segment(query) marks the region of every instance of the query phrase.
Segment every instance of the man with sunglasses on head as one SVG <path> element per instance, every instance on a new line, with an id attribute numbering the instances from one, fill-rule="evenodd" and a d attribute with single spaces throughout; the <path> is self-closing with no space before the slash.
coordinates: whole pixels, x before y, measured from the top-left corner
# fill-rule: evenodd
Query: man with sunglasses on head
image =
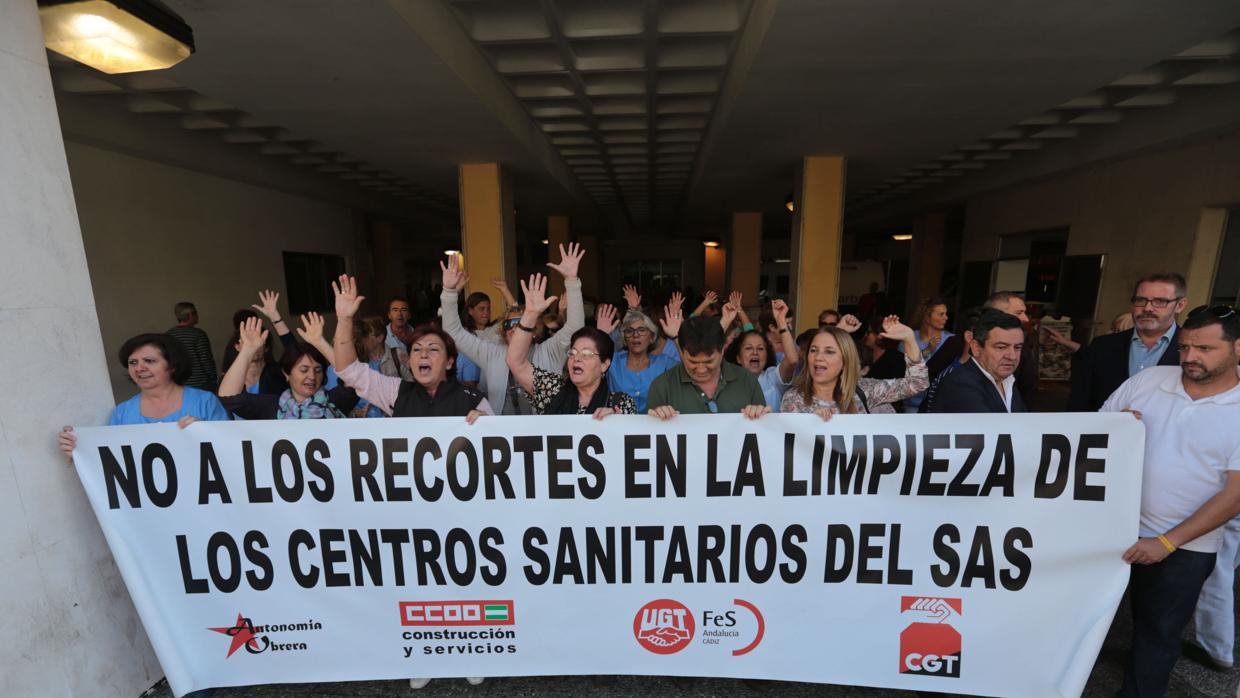
<path id="1" fill-rule="evenodd" d="M 1122 384 L 1101 407 L 1103 412 L 1130 411 L 1146 425 L 1139 538 L 1122 556 L 1131 566 L 1129 594 L 1133 617 L 1133 644 L 1119 696 L 1163 696 L 1173 667 L 1180 654 L 1182 634 L 1194 610 L 1204 583 L 1214 570 L 1221 546 L 1227 546 L 1224 525 L 1240 512 L 1240 384 L 1240 318 L 1230 306 L 1201 306 L 1188 314 L 1176 347 L 1180 366 L 1156 366 L 1144 369 Z"/>
<path id="2" fill-rule="evenodd" d="M 647 402 L 648 414 L 665 420 L 682 413 L 743 413 L 748 419 L 756 419 L 772 410 L 767 405 L 759 382 L 749 371 L 736 364 L 723 361 L 725 335 L 718 319 L 711 316 L 693 316 L 684 321 L 677 334 L 682 364 L 659 375 L 651 385 Z"/>
<path id="3" fill-rule="evenodd" d="M 1105 335 L 1095 338 L 1085 353 L 1085 358 L 1072 368 L 1072 383 L 1068 406 L 1068 411 L 1096 411 L 1121 384 L 1141 371 L 1154 366 L 1178 366 L 1179 327 L 1175 319 L 1186 307 L 1186 281 L 1180 273 L 1165 272 L 1144 275 L 1135 284 L 1131 304 L 1135 327 L 1129 331 Z"/>

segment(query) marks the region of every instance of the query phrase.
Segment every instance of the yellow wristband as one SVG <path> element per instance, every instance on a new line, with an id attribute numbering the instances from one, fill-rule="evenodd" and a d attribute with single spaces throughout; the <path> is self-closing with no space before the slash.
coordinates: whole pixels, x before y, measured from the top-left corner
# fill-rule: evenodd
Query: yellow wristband
<path id="1" fill-rule="evenodd" d="M 1175 552 L 1177 548 L 1169 540 L 1165 535 L 1161 534 L 1156 537 L 1166 548 L 1170 552 Z"/>

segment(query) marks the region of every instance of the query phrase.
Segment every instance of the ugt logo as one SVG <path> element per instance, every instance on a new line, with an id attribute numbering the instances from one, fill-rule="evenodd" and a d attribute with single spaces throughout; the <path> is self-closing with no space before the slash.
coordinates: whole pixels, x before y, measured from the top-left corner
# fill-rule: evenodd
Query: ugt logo
<path id="1" fill-rule="evenodd" d="M 659 654 L 672 654 L 685 648 L 691 643 L 695 629 L 695 620 L 687 607 L 677 601 L 669 599 L 659 599 L 645 604 L 635 615 L 633 629 L 636 640 L 648 651 Z"/>
<path id="2" fill-rule="evenodd" d="M 960 598 L 950 598 L 902 596 L 901 615 L 912 622 L 900 634 L 900 673 L 958 678 L 960 674 L 962 640 L 959 632 L 951 625 L 951 621 L 962 615 L 962 603 Z"/>
<path id="3" fill-rule="evenodd" d="M 228 658 L 243 645 L 250 654 L 260 654 L 270 647 L 270 640 L 266 637 L 257 634 L 255 627 L 250 618 L 245 617 L 239 612 L 235 625 L 231 627 L 208 628 L 215 632 L 230 636 L 232 640 L 227 654 Z"/>

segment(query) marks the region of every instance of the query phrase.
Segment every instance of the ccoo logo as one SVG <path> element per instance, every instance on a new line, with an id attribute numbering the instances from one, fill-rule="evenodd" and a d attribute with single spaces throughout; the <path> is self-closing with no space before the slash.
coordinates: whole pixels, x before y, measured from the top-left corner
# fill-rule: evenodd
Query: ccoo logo
<path id="1" fill-rule="evenodd" d="M 633 623 L 634 636 L 640 645 L 649 651 L 658 654 L 673 654 L 687 647 L 692 641 L 695 631 L 695 621 L 688 608 L 679 602 L 671 599 L 659 599 L 648 603 L 638 610 Z"/>

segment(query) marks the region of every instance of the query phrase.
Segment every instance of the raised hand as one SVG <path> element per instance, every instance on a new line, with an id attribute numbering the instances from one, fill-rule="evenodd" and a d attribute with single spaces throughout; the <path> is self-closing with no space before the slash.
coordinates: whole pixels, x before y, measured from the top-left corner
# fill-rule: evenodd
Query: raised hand
<path id="1" fill-rule="evenodd" d="M 712 290 L 706 290 L 704 293 L 703 305 L 714 304 L 718 303 L 718 297 L 716 293 Z"/>
<path id="2" fill-rule="evenodd" d="M 319 314 L 314 312 L 310 312 L 301 316 L 301 321 L 302 327 L 297 329 L 299 336 L 308 344 L 315 345 L 323 341 L 324 318 Z"/>
<path id="3" fill-rule="evenodd" d="M 509 306 L 516 305 L 516 301 L 509 288 L 505 280 L 500 278 L 492 278 L 490 281 L 491 285 L 499 291 L 506 304 Z"/>
<path id="4" fill-rule="evenodd" d="M 679 291 L 674 291 L 671 295 L 667 306 L 669 309 L 673 308 L 679 311 L 683 309 L 685 298 L 683 294 Z"/>
<path id="5" fill-rule="evenodd" d="M 530 315 L 541 314 L 553 305 L 557 299 L 557 296 L 545 297 L 548 278 L 537 273 L 530 276 L 529 283 L 521 280 L 521 287 L 525 300 L 525 313 Z"/>
<path id="6" fill-rule="evenodd" d="M 743 294 L 739 291 L 734 290 L 729 295 L 729 299 L 728 303 L 735 307 L 738 311 L 743 308 Z"/>
<path id="7" fill-rule="evenodd" d="M 268 337 L 268 333 L 263 327 L 262 321 L 257 318 L 251 317 L 243 321 L 239 327 L 239 334 L 241 347 L 241 351 L 246 352 L 261 352 L 264 348 Z"/>
<path id="8" fill-rule="evenodd" d="M 739 306 L 736 306 L 729 302 L 723 305 L 721 309 L 720 323 L 726 333 L 729 329 L 736 318 L 739 312 Z"/>
<path id="9" fill-rule="evenodd" d="M 596 328 L 608 335 L 615 329 L 618 323 L 617 314 L 617 310 L 614 306 L 607 304 L 602 304 L 596 310 Z"/>
<path id="10" fill-rule="evenodd" d="M 904 341 L 914 337 L 914 331 L 909 327 L 901 323 L 899 317 L 895 315 L 889 315 L 884 318 L 882 322 L 883 330 L 880 336 L 884 338 L 900 341 Z M 844 323 L 841 318 L 841 325 Z"/>
<path id="11" fill-rule="evenodd" d="M 577 278 L 579 265 L 580 261 L 584 255 L 584 251 L 578 243 L 569 243 L 567 250 L 563 244 L 559 245 L 561 260 L 559 264 L 546 263 L 548 267 L 558 272 L 566 279 L 570 279 Z"/>
<path id="12" fill-rule="evenodd" d="M 771 312 L 773 317 L 776 321 L 778 327 L 781 324 L 786 322 L 789 310 L 787 303 L 780 299 L 776 299 L 771 302 Z"/>
<path id="13" fill-rule="evenodd" d="M 625 284 L 622 289 L 625 300 L 629 310 L 637 310 L 641 308 L 641 303 L 642 297 L 635 287 L 630 284 Z"/>
<path id="14" fill-rule="evenodd" d="M 335 298 L 335 309 L 338 321 L 342 321 L 354 317 L 365 297 L 358 295 L 357 287 L 355 278 L 347 275 L 342 275 L 331 284 Z"/>
<path id="15" fill-rule="evenodd" d="M 443 275 L 443 288 L 450 290 L 459 290 L 464 288 L 468 281 L 468 277 L 463 268 L 463 264 L 459 255 L 454 254 L 449 256 L 448 262 L 446 266 L 442 260 L 439 264 Z"/>
<path id="16" fill-rule="evenodd" d="M 659 320 L 665 337 L 673 340 L 678 337 L 679 331 L 684 319 L 682 309 L 678 307 L 674 307 L 669 303 L 664 313 L 664 317 Z"/>
<path id="17" fill-rule="evenodd" d="M 279 293 L 271 290 L 263 290 L 259 292 L 260 304 L 254 304 L 251 307 L 271 321 L 275 322 L 281 317 L 278 308 Z"/>
<path id="18" fill-rule="evenodd" d="M 839 320 L 837 324 L 838 327 L 851 334 L 861 328 L 862 324 L 860 320 L 855 316 L 851 314 L 844 314 Z"/>

